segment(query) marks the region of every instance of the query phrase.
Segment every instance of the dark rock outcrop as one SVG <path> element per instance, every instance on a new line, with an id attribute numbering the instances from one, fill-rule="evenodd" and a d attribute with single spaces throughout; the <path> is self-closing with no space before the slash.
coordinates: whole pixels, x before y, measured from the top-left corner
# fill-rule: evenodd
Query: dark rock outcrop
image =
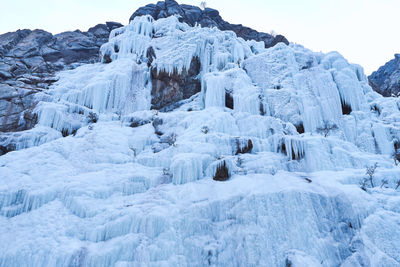
<path id="1" fill-rule="evenodd" d="M 35 125 L 37 117 L 31 112 L 35 105 L 37 104 L 34 99 L 33 95 L 38 92 L 33 89 L 27 89 L 20 86 L 15 86 L 13 87 L 6 84 L 0 84 L 0 132 L 19 131 L 28 129 Z"/>
<path id="2" fill-rule="evenodd" d="M 368 77 L 369 83 L 374 90 L 384 96 L 400 95 L 400 54 L 395 54 L 395 58 L 388 62 L 383 66 L 381 66 L 378 70 L 374 72 Z"/>
<path id="3" fill-rule="evenodd" d="M 256 31 L 240 24 L 230 24 L 222 19 L 217 10 L 209 8 L 203 10 L 198 7 L 184 4 L 180 5 L 175 0 L 164 0 L 166 1 L 161 1 L 156 4 L 150 4 L 140 8 L 131 15 L 130 21 L 134 19 L 137 16 L 150 15 L 155 19 L 164 18 L 175 14 L 180 16 L 180 21 L 192 26 L 199 24 L 203 27 L 216 27 L 222 30 L 230 30 L 235 32 L 237 36 L 247 40 L 263 41 L 266 47 L 268 48 L 273 46 L 280 42 L 287 44 L 289 44 L 288 40 L 282 35 L 273 36 L 269 34 Z"/>
<path id="4" fill-rule="evenodd" d="M 252 153 L 251 152 L 253 148 L 253 144 L 251 139 L 247 139 L 247 145 L 245 141 L 244 143 L 246 144 L 241 143 L 239 139 L 237 139 L 236 142 L 236 151 L 235 155 L 248 153 Z"/>
<path id="5" fill-rule="evenodd" d="M 225 181 L 229 179 L 230 177 L 229 169 L 227 168 L 226 163 L 224 160 L 223 163 L 217 166 L 217 168 L 213 178 L 213 180 L 218 181 Z"/>
<path id="6" fill-rule="evenodd" d="M 36 118 L 31 112 L 37 103 L 34 100 L 34 94 L 48 88 L 49 85 L 56 81 L 54 74 L 58 71 L 65 69 L 72 69 L 82 64 L 94 62 L 98 61 L 98 55 L 100 46 L 107 41 L 110 31 L 115 28 L 123 26 L 121 24 L 113 22 L 108 22 L 105 24 L 99 24 L 91 28 L 86 32 L 82 32 L 78 30 L 71 32 L 65 32 L 54 35 L 43 30 L 19 30 L 15 32 L 11 32 L 0 35 L 0 132 L 5 132 L 25 130 L 34 126 Z"/>
<path id="7" fill-rule="evenodd" d="M 151 103 L 153 109 L 160 109 L 167 108 L 171 105 L 181 100 L 186 99 L 197 93 L 201 91 L 201 84 L 198 78 L 198 74 L 200 73 L 201 67 L 199 58 L 194 57 L 191 62 L 189 70 L 184 69 L 179 73 L 176 71 L 170 74 L 164 71 L 159 71 L 155 68 L 151 68 L 152 88 L 152 93 L 151 91 L 152 99 Z"/>

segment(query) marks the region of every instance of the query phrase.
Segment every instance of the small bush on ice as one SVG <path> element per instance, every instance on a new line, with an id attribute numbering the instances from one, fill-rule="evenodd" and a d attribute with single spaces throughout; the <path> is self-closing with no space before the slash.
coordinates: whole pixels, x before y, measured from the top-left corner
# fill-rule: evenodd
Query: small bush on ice
<path id="1" fill-rule="evenodd" d="M 209 128 L 207 126 L 203 126 L 201 129 L 201 132 L 205 134 L 207 134 L 209 132 Z"/>
<path id="2" fill-rule="evenodd" d="M 177 134 L 173 133 L 169 135 L 168 135 L 166 140 L 166 144 L 167 143 L 170 145 L 176 146 L 176 135 Z"/>
<path id="3" fill-rule="evenodd" d="M 393 153 L 392 156 L 393 159 L 396 166 L 399 164 L 400 160 L 400 152 L 397 151 Z"/>
<path id="4" fill-rule="evenodd" d="M 163 171 L 163 175 L 169 176 L 172 175 L 169 169 L 168 168 L 164 168 Z"/>
<path id="5" fill-rule="evenodd" d="M 318 131 L 323 133 L 325 138 L 326 137 L 327 137 L 330 132 L 337 129 L 338 128 L 337 125 L 326 121 L 324 121 L 324 123 L 323 127 L 321 127 L 317 129 Z"/>
<path id="6" fill-rule="evenodd" d="M 243 159 L 240 157 L 238 157 L 236 162 L 237 164 L 237 166 L 241 167 L 243 163 Z"/>
<path id="7" fill-rule="evenodd" d="M 374 186 L 373 180 L 374 176 L 374 175 L 378 166 L 378 164 L 376 163 L 372 166 L 366 167 L 366 173 L 367 177 L 362 180 L 360 184 L 362 190 L 366 191 L 368 181 L 369 182 L 372 189 Z"/>
<path id="8" fill-rule="evenodd" d="M 87 119 L 88 123 L 97 123 L 98 119 L 98 115 L 97 114 L 93 112 L 89 112 L 88 117 L 87 115 Z"/>
<path id="9" fill-rule="evenodd" d="M 381 182 L 381 184 L 380 188 L 381 188 L 386 185 L 388 184 L 388 180 L 387 179 L 383 179 Z"/>
<path id="10" fill-rule="evenodd" d="M 396 191 L 399 187 L 400 185 L 400 178 L 396 183 L 396 189 L 395 187 Z"/>

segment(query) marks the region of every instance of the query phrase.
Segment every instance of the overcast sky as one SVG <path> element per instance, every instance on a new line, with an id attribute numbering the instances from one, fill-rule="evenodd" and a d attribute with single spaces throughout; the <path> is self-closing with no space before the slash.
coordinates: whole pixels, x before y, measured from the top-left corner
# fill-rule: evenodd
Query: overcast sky
<path id="1" fill-rule="evenodd" d="M 270 32 L 271 30 L 284 35 L 292 42 L 298 43 L 315 51 L 338 51 L 353 63 L 358 63 L 364 67 L 367 75 L 394 57 L 394 53 L 400 53 L 399 15 L 400 7 L 400 0 L 207 0 L 207 6 L 219 10 L 222 18 L 231 23 L 239 23 L 253 28 L 259 31 Z M 107 21 L 117 21 L 127 25 L 130 16 L 137 8 L 146 4 L 157 2 L 148 0 L 22 0 L 13 0 L 1 2 L 0 33 L 26 28 L 33 29 L 39 28 L 55 33 L 76 29 L 87 30 L 90 26 Z M 178 3 L 200 5 L 201 0 L 182 0 Z"/>

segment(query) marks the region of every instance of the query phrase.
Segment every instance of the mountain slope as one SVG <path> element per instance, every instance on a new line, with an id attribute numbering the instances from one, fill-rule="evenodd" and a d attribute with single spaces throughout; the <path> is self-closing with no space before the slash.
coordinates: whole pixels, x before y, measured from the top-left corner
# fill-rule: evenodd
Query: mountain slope
<path id="1" fill-rule="evenodd" d="M 211 28 L 191 27 L 174 16 L 155 20 L 150 16 L 137 16 L 126 26 L 112 30 L 109 41 L 100 47 L 101 62 L 58 73 L 57 80 L 48 91 L 35 94 L 38 125 L 12 138 L 18 150 L 0 157 L 0 266 L 285 266 L 400 266 L 400 233 L 399 194 L 396 187 L 400 177 L 400 170 L 391 155 L 399 152 L 400 124 L 400 101 L 396 98 L 385 98 L 373 91 L 360 66 L 348 63 L 339 53 L 315 53 L 299 45 L 280 43 L 266 50 L 262 42 L 238 38 L 234 32 Z M 175 77 L 188 77 L 200 82 L 200 91 L 190 90 Z M 371 167 L 371 180 L 366 179 L 365 167 Z M 163 111 L 150 108 L 157 104 L 168 108 Z M 166 95 L 154 94 L 168 90 Z M 162 84 L 166 76 L 170 82 Z M 372 172 L 375 161 L 378 167 Z"/>

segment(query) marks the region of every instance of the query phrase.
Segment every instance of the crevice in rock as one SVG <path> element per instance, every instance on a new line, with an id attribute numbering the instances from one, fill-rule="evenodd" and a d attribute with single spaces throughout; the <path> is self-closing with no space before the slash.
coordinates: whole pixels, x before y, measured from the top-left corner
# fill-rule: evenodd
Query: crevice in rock
<path id="1" fill-rule="evenodd" d="M 303 123 L 299 123 L 298 125 L 295 125 L 296 129 L 299 134 L 303 134 L 305 132 L 304 128 Z"/>
<path id="2" fill-rule="evenodd" d="M 352 111 L 351 106 L 343 101 L 341 101 L 342 113 L 343 115 L 347 115 L 351 114 Z"/>
<path id="3" fill-rule="evenodd" d="M 234 102 L 233 97 L 229 92 L 225 92 L 225 107 L 229 108 L 233 110 L 234 108 Z"/>

